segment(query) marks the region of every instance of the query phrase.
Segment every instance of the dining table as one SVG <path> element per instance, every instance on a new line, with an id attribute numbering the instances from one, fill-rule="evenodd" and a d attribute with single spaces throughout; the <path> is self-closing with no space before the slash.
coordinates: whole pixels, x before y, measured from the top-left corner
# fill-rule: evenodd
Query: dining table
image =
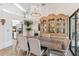
<path id="1" fill-rule="evenodd" d="M 40 44 L 42 47 L 46 47 L 48 51 L 48 56 L 51 49 L 54 49 L 52 50 L 60 52 L 64 53 L 65 49 L 65 44 L 67 44 L 66 41 L 68 40 L 62 40 L 56 39 L 52 37 L 53 38 L 49 37 L 45 37 L 33 36 L 31 36 L 26 38 L 29 39 L 27 38 L 32 38 L 39 39 L 40 40 Z M 65 43 L 64 44 L 64 42 L 65 42 Z"/>

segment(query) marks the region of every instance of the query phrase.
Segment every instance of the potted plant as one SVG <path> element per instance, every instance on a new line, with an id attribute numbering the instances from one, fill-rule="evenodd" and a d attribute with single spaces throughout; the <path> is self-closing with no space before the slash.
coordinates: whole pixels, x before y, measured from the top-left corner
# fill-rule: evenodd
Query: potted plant
<path id="1" fill-rule="evenodd" d="M 24 20 L 24 24 L 26 25 L 27 36 L 29 37 L 30 36 L 30 32 L 32 29 L 31 24 L 32 26 L 33 22 L 29 20 Z"/>

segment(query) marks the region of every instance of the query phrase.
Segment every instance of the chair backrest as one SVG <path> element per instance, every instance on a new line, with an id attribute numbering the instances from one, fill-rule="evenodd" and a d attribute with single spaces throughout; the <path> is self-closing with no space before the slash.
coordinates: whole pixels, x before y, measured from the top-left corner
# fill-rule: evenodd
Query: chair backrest
<path id="1" fill-rule="evenodd" d="M 18 44 L 21 50 L 27 51 L 28 50 L 28 46 L 26 37 L 25 37 L 22 35 L 21 34 L 18 38 Z"/>
<path id="2" fill-rule="evenodd" d="M 32 38 L 30 38 L 28 39 L 30 48 L 30 52 L 36 55 L 41 55 L 41 49 L 40 44 L 40 40 Z"/>
<path id="3" fill-rule="evenodd" d="M 66 49 L 64 50 L 63 51 L 61 50 L 58 51 L 58 50 L 53 50 L 53 53 L 55 53 L 55 54 L 52 54 L 56 56 L 67 56 L 68 50 L 70 44 L 70 40 L 68 39 L 68 41 L 67 41 L 67 46 L 66 46 Z M 50 55 L 52 55 L 51 53 Z M 61 51 L 62 51 L 62 52 Z"/>

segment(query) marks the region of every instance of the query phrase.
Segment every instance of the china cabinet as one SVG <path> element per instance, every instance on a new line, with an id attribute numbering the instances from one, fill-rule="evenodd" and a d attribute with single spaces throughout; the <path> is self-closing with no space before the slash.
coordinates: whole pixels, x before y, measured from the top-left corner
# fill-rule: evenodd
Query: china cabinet
<path id="1" fill-rule="evenodd" d="M 62 35 L 60 36 L 64 35 L 63 36 L 67 35 L 67 16 L 63 14 L 57 14 L 59 15 L 52 14 L 47 15 L 49 16 L 45 16 L 40 19 L 40 34 L 41 36 L 45 34 L 50 34 L 50 36 L 57 35 L 55 36 L 59 35 L 57 36 Z"/>
<path id="2" fill-rule="evenodd" d="M 62 14 L 54 15 L 56 14 L 48 14 L 50 15 L 41 17 L 40 22 L 40 32 L 39 36 L 40 34 L 40 39 L 43 43 L 43 45 L 48 46 L 46 47 L 51 48 L 62 51 L 64 52 L 67 47 L 68 41 L 69 40 L 68 35 L 68 31 L 67 24 L 68 26 L 67 22 L 68 24 L 67 20 L 68 21 L 67 17 L 68 18 L 66 15 Z"/>

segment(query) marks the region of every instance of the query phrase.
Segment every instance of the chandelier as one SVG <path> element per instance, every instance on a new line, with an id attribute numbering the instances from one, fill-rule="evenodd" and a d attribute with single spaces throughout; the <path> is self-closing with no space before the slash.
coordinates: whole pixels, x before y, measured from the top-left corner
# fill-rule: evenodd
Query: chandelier
<path id="1" fill-rule="evenodd" d="M 41 16 L 40 12 L 40 8 L 36 6 L 32 6 L 31 9 L 31 15 L 34 16 Z"/>
<path id="2" fill-rule="evenodd" d="M 40 10 L 41 12 L 40 8 L 35 5 L 30 6 L 32 7 L 27 8 L 26 12 L 24 12 L 24 18 L 31 16 L 33 16 L 37 17 L 41 16 Z"/>

